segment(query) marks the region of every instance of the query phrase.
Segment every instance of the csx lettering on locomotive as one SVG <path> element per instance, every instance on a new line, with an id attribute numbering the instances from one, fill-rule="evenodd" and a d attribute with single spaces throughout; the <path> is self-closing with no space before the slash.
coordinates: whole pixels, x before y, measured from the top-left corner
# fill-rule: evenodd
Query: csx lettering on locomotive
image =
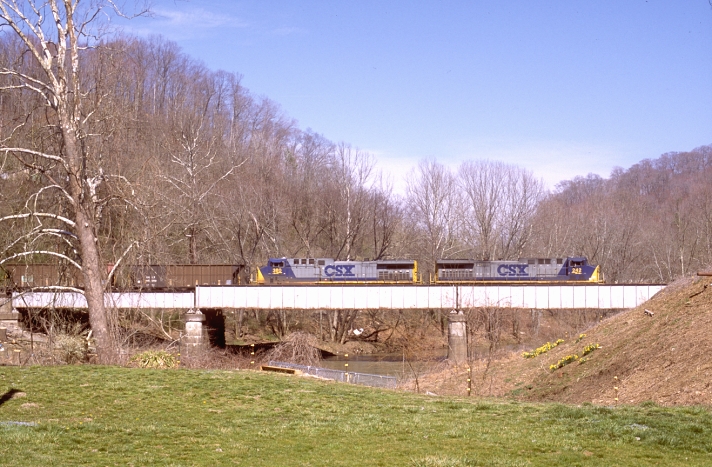
<path id="1" fill-rule="evenodd" d="M 352 271 L 355 266 L 353 265 L 329 265 L 324 267 L 324 275 L 328 277 L 355 277 L 355 275 Z"/>
<path id="2" fill-rule="evenodd" d="M 511 265 L 501 264 L 497 269 L 497 273 L 501 276 L 528 276 L 527 268 L 528 264 L 515 264 Z"/>

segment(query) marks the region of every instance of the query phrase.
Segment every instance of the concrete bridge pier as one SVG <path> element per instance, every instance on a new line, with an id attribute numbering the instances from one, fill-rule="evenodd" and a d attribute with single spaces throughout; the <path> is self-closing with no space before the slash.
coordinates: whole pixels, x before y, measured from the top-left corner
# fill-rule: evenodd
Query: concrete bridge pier
<path id="1" fill-rule="evenodd" d="M 448 316 L 448 360 L 457 365 L 466 363 L 468 355 L 467 338 L 467 322 L 466 317 L 462 311 L 453 310 Z"/>
<path id="2" fill-rule="evenodd" d="M 207 330 L 204 324 L 206 320 L 206 316 L 198 309 L 189 309 L 184 316 L 185 328 L 181 343 L 182 351 L 188 356 L 201 350 L 207 349 L 208 341 Z"/>
<path id="3" fill-rule="evenodd" d="M 4 328 L 5 332 L 5 339 L 7 335 L 19 330 L 19 319 L 20 315 L 17 309 L 14 309 L 12 305 L 12 301 L 11 297 L 0 297 L 0 328 Z"/>

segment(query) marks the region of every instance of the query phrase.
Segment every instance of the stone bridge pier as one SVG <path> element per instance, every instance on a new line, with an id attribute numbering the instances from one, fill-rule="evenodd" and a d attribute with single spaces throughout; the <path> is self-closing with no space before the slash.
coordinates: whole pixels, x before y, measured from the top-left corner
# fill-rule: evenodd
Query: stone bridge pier
<path id="1" fill-rule="evenodd" d="M 207 329 L 205 325 L 206 317 L 199 309 L 190 309 L 184 314 L 185 332 L 182 337 L 181 342 L 182 352 L 188 356 L 204 349 L 208 348 L 208 342 Z"/>
<path id="2" fill-rule="evenodd" d="M 19 326 L 19 319 L 20 315 L 17 309 L 14 309 L 12 305 L 12 301 L 11 297 L 0 296 L 0 342 L 8 339 L 7 335 L 11 334 L 20 329 Z"/>
<path id="3" fill-rule="evenodd" d="M 467 335 L 467 320 L 462 311 L 453 310 L 448 316 L 448 360 L 456 365 L 465 364 L 468 358 Z"/>

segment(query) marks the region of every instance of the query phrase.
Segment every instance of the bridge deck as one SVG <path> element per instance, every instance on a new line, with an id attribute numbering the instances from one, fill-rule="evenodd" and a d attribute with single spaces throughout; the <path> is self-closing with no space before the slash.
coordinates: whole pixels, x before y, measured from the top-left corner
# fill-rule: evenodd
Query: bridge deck
<path id="1" fill-rule="evenodd" d="M 596 308 L 601 309 L 633 308 L 643 303 L 665 287 L 664 285 L 601 285 L 486 285 L 390 286 L 386 285 L 368 286 L 221 286 L 197 286 L 194 291 L 182 292 L 145 292 L 107 293 L 104 300 L 107 306 L 117 308 L 171 308 L 184 309 L 193 308 L 292 309 L 448 309 L 489 306 L 507 308 L 572 309 Z M 80 293 L 27 292 L 13 294 L 13 308 L 35 308 L 51 306 L 58 308 L 87 308 L 86 301 Z"/>

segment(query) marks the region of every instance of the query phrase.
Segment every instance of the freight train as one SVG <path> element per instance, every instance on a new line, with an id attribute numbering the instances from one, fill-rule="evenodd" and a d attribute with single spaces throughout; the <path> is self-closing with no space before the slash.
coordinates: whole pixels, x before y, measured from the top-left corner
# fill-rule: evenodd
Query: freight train
<path id="1" fill-rule="evenodd" d="M 198 286 L 232 286 L 252 284 L 266 285 L 307 284 L 418 284 L 422 282 L 417 261 L 411 260 L 341 261 L 328 258 L 283 258 L 269 258 L 266 266 L 259 267 L 252 278 L 243 265 L 130 265 L 122 268 L 122 272 L 114 277 L 112 288 L 137 290 L 186 289 Z M 590 283 L 602 282 L 603 277 L 599 266 L 590 264 L 586 257 L 565 257 L 567 258 L 523 259 L 516 261 L 441 260 L 436 262 L 436 271 L 430 282 L 438 284 L 555 282 Z M 0 288 L 13 289 L 39 288 L 52 286 L 83 287 L 82 274 L 72 266 L 62 266 L 55 264 L 5 264 L 0 267 Z"/>

